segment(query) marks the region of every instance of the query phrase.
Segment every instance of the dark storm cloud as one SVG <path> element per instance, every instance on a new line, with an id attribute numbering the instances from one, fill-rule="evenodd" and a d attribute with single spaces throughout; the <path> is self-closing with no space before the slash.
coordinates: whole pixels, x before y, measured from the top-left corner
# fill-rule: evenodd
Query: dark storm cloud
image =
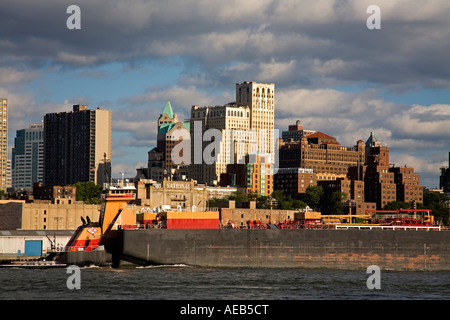
<path id="1" fill-rule="evenodd" d="M 175 75 L 169 85 L 151 86 L 144 92 L 110 101 L 114 111 L 114 129 L 130 136 L 121 139 L 122 144 L 138 146 L 155 140 L 155 118 L 169 98 L 174 108 L 183 118 L 188 116 L 191 105 L 223 104 L 234 100 L 234 83 L 244 81 L 272 82 L 276 84 L 276 123 L 283 130 L 295 119 L 301 119 L 305 126 L 334 135 L 343 145 L 351 145 L 358 139 L 365 139 L 371 131 L 375 131 L 379 139 L 401 152 L 407 152 L 415 156 L 396 156 L 396 163 L 406 162 L 431 175 L 445 162 L 435 157 L 430 164 L 414 151 L 418 147 L 447 154 L 450 113 L 446 100 L 431 106 L 407 106 L 382 99 L 381 91 L 402 92 L 426 88 L 450 89 L 450 19 L 450 2 L 446 0 L 370 0 L 307 0 L 287 1 L 265 0 L 182 0 L 176 1 L 112 0 L 108 1 L 82 0 L 47 0 L 33 1 L 1 0 L 0 5 L 0 96 L 8 96 L 15 108 L 11 110 L 11 124 L 18 128 L 27 126 L 24 114 L 42 115 L 44 111 L 70 110 L 71 99 L 43 104 L 36 102 L 37 93 L 19 92 L 17 88 L 45 73 L 57 73 L 60 69 L 72 71 L 77 76 L 102 79 L 111 73 L 98 67 L 113 62 L 118 62 L 136 71 L 148 61 L 170 60 L 172 56 L 183 65 L 181 72 Z M 366 28 L 367 6 L 377 4 L 381 10 L 381 30 L 370 30 Z M 73 3 L 81 8 L 81 30 L 66 29 L 67 7 Z M 343 92 L 333 88 L 341 86 L 361 87 L 360 92 Z"/>
<path id="2" fill-rule="evenodd" d="M 280 85 L 326 83 L 327 79 L 337 84 L 358 81 L 406 88 L 421 85 L 427 87 L 449 87 L 450 63 L 446 55 L 450 48 L 449 6 L 446 1 L 405 1 L 394 4 L 390 1 L 377 1 L 381 9 L 382 30 L 368 30 L 366 25 L 368 1 L 255 1 L 86 1 L 75 1 L 81 9 L 81 30 L 67 30 L 66 25 L 66 8 L 75 2 L 50 0 L 36 1 L 21 1 L 3 0 L 0 9 L 0 47 L 3 63 L 14 64 L 14 62 L 66 66 L 90 66 L 115 61 L 132 62 L 136 60 L 180 56 L 195 63 L 217 81 L 228 80 L 227 71 L 237 61 L 248 65 L 241 65 L 240 72 L 263 78 L 269 65 L 275 74 L 273 81 Z M 291 72 L 287 75 L 283 68 L 290 64 Z"/>

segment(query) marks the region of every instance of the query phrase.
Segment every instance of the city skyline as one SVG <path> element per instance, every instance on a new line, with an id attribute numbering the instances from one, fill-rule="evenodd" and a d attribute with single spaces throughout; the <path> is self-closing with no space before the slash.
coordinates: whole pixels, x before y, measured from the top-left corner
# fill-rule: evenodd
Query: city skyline
<path id="1" fill-rule="evenodd" d="M 8 99 L 9 159 L 14 142 L 14 132 L 41 121 L 44 113 L 69 111 L 75 104 L 86 104 L 92 109 L 99 107 L 112 111 L 113 132 L 112 155 L 113 177 L 120 177 L 121 172 L 134 177 L 137 168 L 146 166 L 148 151 L 156 145 L 156 120 L 169 99 L 181 122 L 189 118 L 192 105 L 223 105 L 235 100 L 235 83 L 246 81 L 276 83 L 275 129 L 282 131 L 299 119 L 305 129 L 320 131 L 335 137 L 342 145 L 351 146 L 359 139 L 366 140 L 372 131 L 378 140 L 390 147 L 392 162 L 398 166 L 407 165 L 414 168 L 424 186 L 431 188 L 439 186 L 440 167 L 448 165 L 450 122 L 450 65 L 446 55 L 448 51 L 450 3 L 443 1 L 405 1 L 395 4 L 388 1 L 376 1 L 381 10 L 381 30 L 369 30 L 366 26 L 368 2 L 331 0 L 318 2 L 296 1 L 284 4 L 273 1 L 209 2 L 186 1 L 148 2 L 128 1 L 100 2 L 80 1 L 76 4 L 81 8 L 81 30 L 69 30 L 66 26 L 68 3 L 63 1 L 17 2 L 6 0 L 0 4 L 0 97 Z"/>

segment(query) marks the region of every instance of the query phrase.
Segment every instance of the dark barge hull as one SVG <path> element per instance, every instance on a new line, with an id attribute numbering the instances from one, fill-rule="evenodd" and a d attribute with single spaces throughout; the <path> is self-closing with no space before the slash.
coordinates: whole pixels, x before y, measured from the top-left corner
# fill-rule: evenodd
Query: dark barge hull
<path id="1" fill-rule="evenodd" d="M 54 259 L 59 263 L 67 265 L 88 266 L 92 265 L 99 266 L 112 266 L 112 255 L 108 252 L 102 248 L 97 248 L 96 250 L 90 251 L 86 251 L 64 252 L 58 253 L 58 256 Z"/>
<path id="2" fill-rule="evenodd" d="M 383 230 L 365 230 L 277 229 L 161 229 L 128 230 L 111 231 L 106 249 L 112 254 L 113 265 L 117 266 L 120 260 L 142 265 L 165 265 L 182 264 L 194 266 L 215 267 L 309 268 L 357 269 L 366 268 L 371 265 L 376 265 L 383 270 L 411 270 L 450 271 L 450 231 Z"/>

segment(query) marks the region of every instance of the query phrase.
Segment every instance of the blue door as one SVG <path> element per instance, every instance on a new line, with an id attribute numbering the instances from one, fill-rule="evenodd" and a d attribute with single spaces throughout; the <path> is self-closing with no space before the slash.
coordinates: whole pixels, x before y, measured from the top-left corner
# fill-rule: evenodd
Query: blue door
<path id="1" fill-rule="evenodd" d="M 41 256 L 42 254 L 42 241 L 40 240 L 25 240 L 25 256 Z"/>

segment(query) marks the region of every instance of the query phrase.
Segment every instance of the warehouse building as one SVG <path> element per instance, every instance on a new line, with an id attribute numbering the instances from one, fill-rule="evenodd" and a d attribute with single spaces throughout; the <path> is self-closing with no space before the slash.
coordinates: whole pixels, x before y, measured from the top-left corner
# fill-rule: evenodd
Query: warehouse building
<path id="1" fill-rule="evenodd" d="M 0 260 L 23 259 L 37 259 L 53 252 L 62 250 L 73 234 L 74 230 L 0 230 Z"/>

